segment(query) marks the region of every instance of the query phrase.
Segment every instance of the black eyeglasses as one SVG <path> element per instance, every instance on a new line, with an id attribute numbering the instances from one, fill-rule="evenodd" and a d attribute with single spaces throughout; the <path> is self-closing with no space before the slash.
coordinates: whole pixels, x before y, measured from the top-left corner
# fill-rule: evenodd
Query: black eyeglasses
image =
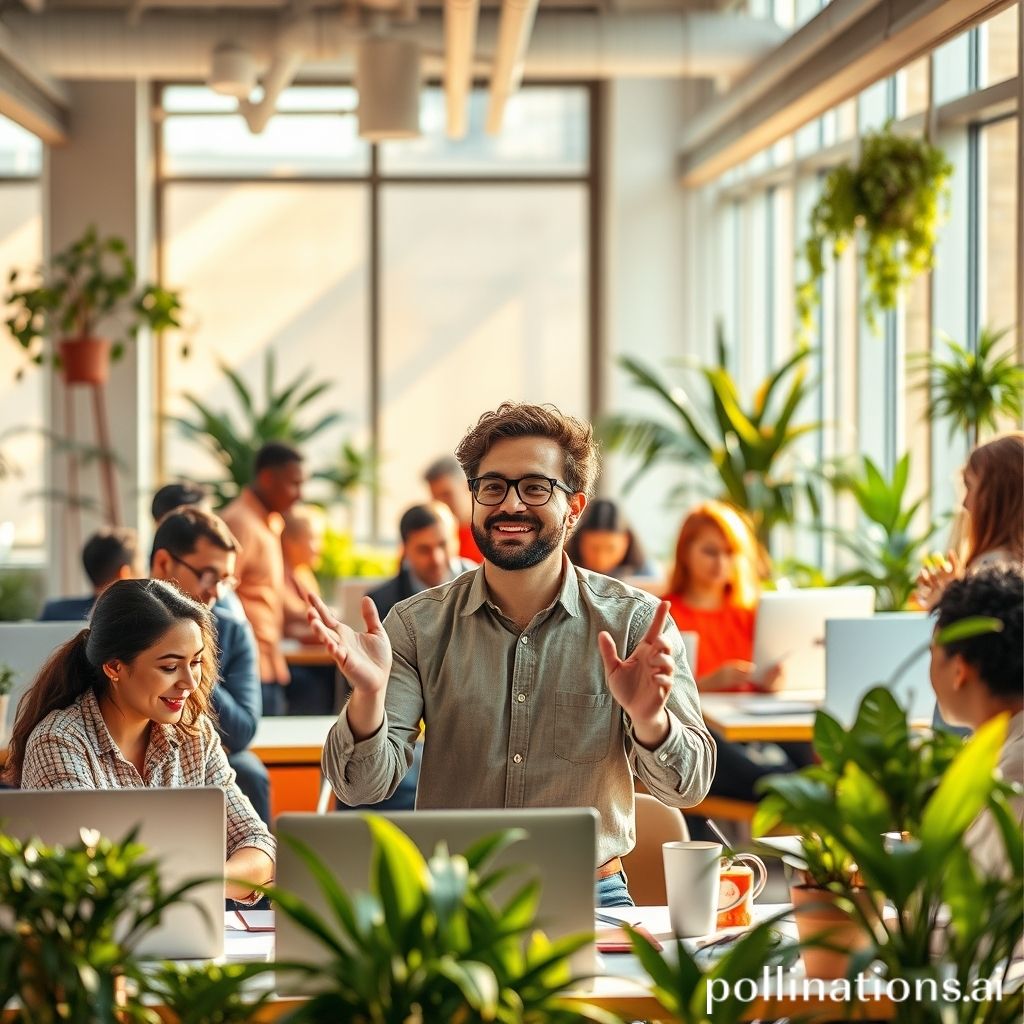
<path id="1" fill-rule="evenodd" d="M 526 505 L 536 507 L 545 505 L 550 499 L 556 487 L 573 496 L 575 492 L 557 479 L 531 475 L 512 480 L 497 476 L 487 476 L 470 479 L 468 483 L 476 501 L 483 506 L 498 506 L 504 501 L 510 488 L 514 489 L 522 502 Z"/>
<path id="2" fill-rule="evenodd" d="M 238 584 L 237 578 L 232 575 L 224 577 L 219 577 L 213 568 L 197 569 L 186 561 L 168 552 L 173 561 L 186 567 L 195 575 L 200 585 L 207 589 L 215 589 L 219 596 L 226 590 L 233 590 Z"/>

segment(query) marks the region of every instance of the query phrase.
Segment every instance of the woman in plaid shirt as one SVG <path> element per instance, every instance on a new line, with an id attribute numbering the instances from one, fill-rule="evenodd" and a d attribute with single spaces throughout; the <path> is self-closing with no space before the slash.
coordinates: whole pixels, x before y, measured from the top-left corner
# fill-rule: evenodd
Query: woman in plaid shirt
<path id="1" fill-rule="evenodd" d="M 98 598 L 88 627 L 55 651 L 20 703 L 4 780 L 25 789 L 72 789 L 215 786 L 225 789 L 227 806 L 227 897 L 253 903 L 260 897 L 253 886 L 272 880 L 276 846 L 273 838 L 238 787 L 214 725 L 211 692 L 217 676 L 215 640 L 209 611 L 167 582 L 135 579 L 115 582 Z"/>

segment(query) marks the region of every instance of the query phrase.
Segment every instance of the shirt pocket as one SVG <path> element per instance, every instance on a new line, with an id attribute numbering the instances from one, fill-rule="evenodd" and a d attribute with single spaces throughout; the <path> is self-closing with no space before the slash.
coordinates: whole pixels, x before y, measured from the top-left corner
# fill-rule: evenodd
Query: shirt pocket
<path id="1" fill-rule="evenodd" d="M 613 700 L 609 693 L 582 693 L 558 689 L 555 693 L 554 737 L 554 753 L 557 758 L 576 764 L 596 763 L 605 759 L 611 742 L 613 718 Z"/>

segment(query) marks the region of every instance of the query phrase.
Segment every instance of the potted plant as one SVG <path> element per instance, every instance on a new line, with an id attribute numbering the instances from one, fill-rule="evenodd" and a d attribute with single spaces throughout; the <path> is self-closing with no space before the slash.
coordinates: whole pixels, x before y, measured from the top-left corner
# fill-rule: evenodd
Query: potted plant
<path id="1" fill-rule="evenodd" d="M 522 834 L 513 828 L 478 841 L 462 855 L 452 855 L 441 845 L 428 861 L 404 833 L 381 817 L 366 815 L 374 843 L 368 892 L 350 895 L 341 888 L 329 868 L 303 843 L 284 836 L 301 856 L 322 892 L 322 907 L 312 908 L 288 892 L 267 888 L 278 914 L 285 914 L 323 948 L 327 962 L 320 965 L 289 965 L 315 981 L 315 993 L 287 1019 L 292 1022 L 372 1021 L 381 1024 L 444 1021 L 511 1021 L 557 1024 L 588 1020 L 614 1024 L 618 1017 L 583 1002 L 569 1002 L 559 994 L 572 982 L 567 959 L 593 937 L 584 933 L 551 942 L 533 928 L 539 893 L 538 882 L 528 882 L 503 904 L 496 903 L 491 891 L 505 871 L 488 870 L 490 860 Z"/>
<path id="2" fill-rule="evenodd" d="M 147 972 L 143 977 L 144 990 L 158 1006 L 156 1010 L 159 1020 L 174 1024 L 245 1024 L 257 1020 L 261 1008 L 275 996 L 271 987 L 257 991 L 247 983 L 260 975 L 271 972 L 276 968 L 273 962 L 187 964 L 179 962 L 164 962 L 154 971 Z"/>
<path id="3" fill-rule="evenodd" d="M 139 941 L 157 924 L 164 909 L 184 897 L 197 882 L 186 883 L 169 892 L 162 888 L 156 863 L 145 858 L 143 847 L 134 841 L 134 832 L 118 843 L 83 828 L 80 842 L 70 846 L 48 846 L 36 840 L 25 842 L 0 831 L 0 903 L 6 911 L 0 919 L 0 1008 L 15 995 L 34 1024 L 121 1024 L 125 1021 L 145 1019 L 137 983 L 142 973 L 135 954 Z"/>
<path id="4" fill-rule="evenodd" d="M 6 325 L 30 362 L 39 365 L 48 360 L 61 369 L 66 383 L 103 384 L 108 377 L 109 363 L 122 357 L 126 338 L 134 338 L 143 325 L 154 331 L 181 326 L 182 309 L 179 293 L 154 284 L 136 285 L 136 268 L 123 239 L 116 236 L 101 238 L 95 226 L 90 226 L 80 238 L 52 258 L 49 269 L 41 267 L 31 275 L 17 269 L 11 272 L 4 301 L 11 309 Z M 119 324 L 113 339 L 102 336 L 101 327 Z M 24 371 L 24 365 L 18 371 L 19 378 Z"/>
<path id="5" fill-rule="evenodd" d="M 935 521 L 928 522 L 917 532 L 914 528 L 914 520 L 925 502 L 924 497 L 907 504 L 906 491 L 910 474 L 910 452 L 900 459 L 889 479 L 869 456 L 862 456 L 860 468 L 853 470 L 840 467 L 826 474 L 834 490 L 839 494 L 851 494 L 864 518 L 856 530 L 826 529 L 840 547 L 854 557 L 856 568 L 840 574 L 831 583 L 836 586 L 857 584 L 870 585 L 876 590 L 876 608 L 881 611 L 893 611 L 905 608 L 914 590 L 917 575 L 926 553 L 926 546 L 942 524 Z"/>
<path id="6" fill-rule="evenodd" d="M 915 353 L 912 365 L 921 378 L 918 387 L 930 394 L 925 416 L 933 422 L 943 417 L 948 418 L 950 440 L 959 432 L 965 432 L 970 449 L 977 446 L 982 429 L 997 431 L 999 418 L 1019 420 L 1024 413 L 1024 368 L 1017 364 L 1013 347 L 1009 345 L 1000 353 L 1000 344 L 1012 329 L 984 327 L 980 330 L 974 351 L 942 333 L 947 351 L 942 355 L 935 353 Z"/>
<path id="7" fill-rule="evenodd" d="M 727 354 L 720 328 L 717 341 L 719 364 L 696 367 L 706 387 L 706 397 L 698 409 L 687 390 L 663 378 L 637 360 L 625 356 L 620 362 L 637 386 L 655 398 L 666 418 L 617 414 L 605 420 L 600 430 L 610 449 L 620 449 L 640 458 L 640 465 L 625 486 L 629 487 L 655 464 L 665 462 L 696 466 L 716 475 L 711 493 L 748 513 L 759 541 L 768 550 L 773 527 L 794 522 L 796 493 L 803 488 L 817 510 L 816 494 L 809 472 L 805 472 L 794 449 L 796 441 L 821 429 L 818 422 L 793 422 L 814 387 L 807 379 L 808 349 L 800 349 L 762 381 L 749 408 L 744 408 L 736 381 L 726 368 Z"/>
<path id="8" fill-rule="evenodd" d="M 797 311 L 804 334 L 810 333 L 813 311 L 820 301 L 819 282 L 825 268 L 825 251 L 838 258 L 851 241 L 857 240 L 867 284 L 864 310 L 870 327 L 876 329 L 878 312 L 895 309 L 900 290 L 919 273 L 931 267 L 938 229 L 941 223 L 952 167 L 942 151 L 925 139 L 896 134 L 888 123 L 882 130 L 863 137 L 858 163 L 838 166 L 826 178 L 820 198 L 810 214 L 808 232 L 802 251 L 808 266 L 808 277 L 797 285 Z"/>

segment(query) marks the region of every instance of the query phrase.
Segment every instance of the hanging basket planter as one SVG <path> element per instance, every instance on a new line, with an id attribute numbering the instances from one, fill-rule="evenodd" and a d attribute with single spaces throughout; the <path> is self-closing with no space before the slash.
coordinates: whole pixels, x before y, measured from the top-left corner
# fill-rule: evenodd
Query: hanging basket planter
<path id="1" fill-rule="evenodd" d="M 88 384 L 97 385 L 104 384 L 108 381 L 111 353 L 111 343 L 108 339 L 89 337 L 68 338 L 59 343 L 60 363 L 65 383 L 69 384 Z"/>

